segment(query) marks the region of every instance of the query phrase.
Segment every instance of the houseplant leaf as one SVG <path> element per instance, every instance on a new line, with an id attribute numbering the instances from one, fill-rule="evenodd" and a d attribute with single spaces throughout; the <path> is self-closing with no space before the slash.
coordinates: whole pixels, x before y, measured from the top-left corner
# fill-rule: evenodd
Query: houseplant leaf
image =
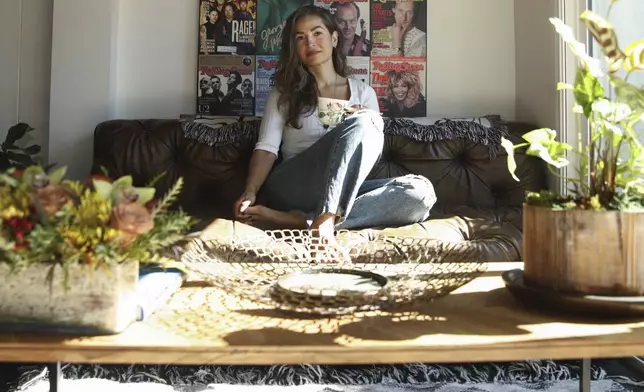
<path id="1" fill-rule="evenodd" d="M 624 62 L 624 67 L 627 72 L 631 72 L 635 70 L 644 70 L 644 40 L 641 40 L 634 42 L 627 46 L 624 51 L 626 58 Z"/>
<path id="2" fill-rule="evenodd" d="M 590 33 L 597 42 L 608 62 L 609 68 L 612 73 L 619 69 L 621 63 L 626 57 L 624 53 L 620 50 L 617 35 L 611 23 L 598 14 L 590 10 L 586 10 L 582 14 L 580 18 L 586 26 Z"/>
<path id="3" fill-rule="evenodd" d="M 574 94 L 577 105 L 578 103 L 583 109 L 583 113 L 588 119 L 592 112 L 592 105 L 598 98 L 604 98 L 604 89 L 599 80 L 587 70 L 585 68 L 579 67 L 577 71 L 574 89 Z"/>
<path id="4" fill-rule="evenodd" d="M 541 128 L 528 132 L 522 136 L 523 139 L 532 144 L 535 143 L 544 144 L 548 144 L 555 141 L 556 135 L 556 131 L 548 128 Z"/>
<path id="5" fill-rule="evenodd" d="M 8 148 L 12 148 L 15 144 L 15 142 L 23 138 L 27 133 L 32 131 L 34 129 L 26 123 L 19 123 L 9 128 L 4 144 Z"/>
<path id="6" fill-rule="evenodd" d="M 511 141 L 507 139 L 502 137 L 501 141 L 501 145 L 507 153 L 507 162 L 508 170 L 512 176 L 517 182 L 521 180 L 516 176 L 515 172 L 517 168 L 517 164 L 514 155 L 514 151 L 515 147 Z"/>
<path id="7" fill-rule="evenodd" d="M 610 81 L 613 86 L 614 86 L 617 97 L 621 102 L 628 104 L 633 111 L 638 115 L 644 114 L 644 90 L 631 84 L 619 77 L 611 74 Z"/>
<path id="8" fill-rule="evenodd" d="M 39 145 L 34 145 L 31 145 L 23 149 L 24 152 L 30 155 L 35 155 L 41 152 L 41 146 Z"/>

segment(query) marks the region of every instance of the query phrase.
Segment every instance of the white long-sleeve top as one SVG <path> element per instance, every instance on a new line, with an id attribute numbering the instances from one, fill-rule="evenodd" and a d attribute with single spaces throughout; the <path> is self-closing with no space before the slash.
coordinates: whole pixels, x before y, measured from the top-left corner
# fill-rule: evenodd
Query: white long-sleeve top
<path id="1" fill-rule="evenodd" d="M 290 159 L 308 148 L 333 128 L 332 126 L 326 129 L 318 117 L 318 111 L 317 107 L 310 115 L 300 115 L 301 130 L 286 125 L 286 119 L 278 107 L 279 91 L 274 87 L 268 97 L 263 116 L 255 149 L 267 151 L 277 155 L 281 145 L 282 154 L 285 160 Z M 373 110 L 380 112 L 376 93 L 372 87 L 358 79 L 348 78 L 350 93 L 349 105 L 361 105 Z"/>

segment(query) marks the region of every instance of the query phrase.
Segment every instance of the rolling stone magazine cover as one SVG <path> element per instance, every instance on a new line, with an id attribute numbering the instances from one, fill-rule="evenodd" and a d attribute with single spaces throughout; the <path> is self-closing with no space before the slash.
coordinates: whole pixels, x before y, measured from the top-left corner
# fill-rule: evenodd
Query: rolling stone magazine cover
<path id="1" fill-rule="evenodd" d="M 197 114 L 203 116 L 263 116 L 267 97 L 274 86 L 274 78 L 286 18 L 301 5 L 314 5 L 328 9 L 336 20 L 347 59 L 347 76 L 370 84 L 377 93 L 382 115 L 389 117 L 426 117 L 427 71 L 427 11 L 426 0 L 194 0 L 199 2 L 199 49 Z M 394 46 L 393 39 L 397 34 L 399 44 Z"/>

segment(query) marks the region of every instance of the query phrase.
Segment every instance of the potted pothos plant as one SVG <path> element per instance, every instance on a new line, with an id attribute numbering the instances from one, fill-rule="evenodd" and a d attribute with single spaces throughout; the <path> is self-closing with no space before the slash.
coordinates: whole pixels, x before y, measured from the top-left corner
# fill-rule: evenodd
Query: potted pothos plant
<path id="1" fill-rule="evenodd" d="M 23 168 L 37 164 L 35 158 L 41 151 L 41 145 L 33 144 L 23 148 L 17 144 L 27 135 L 35 129 L 26 123 L 19 123 L 10 127 L 4 141 L 0 143 L 0 171 L 4 171 L 12 167 L 19 168 Z"/>
<path id="2" fill-rule="evenodd" d="M 41 166 L 31 166 L 23 170 L 12 168 L 0 174 L 0 281 L 0 323 L 31 323 L 74 328 L 88 328 L 109 333 L 121 331 L 134 320 L 136 309 L 135 293 L 140 263 L 163 265 L 174 261 L 164 256 L 165 249 L 184 238 L 186 232 L 195 221 L 181 210 L 168 209 L 182 190 L 182 178 L 162 198 L 155 198 L 155 187 L 134 187 L 132 177 L 124 176 L 113 181 L 107 177 L 95 176 L 86 181 L 65 180 L 65 168 L 59 168 L 47 174 Z"/>
<path id="3" fill-rule="evenodd" d="M 523 238 L 524 277 L 527 284 L 552 290 L 584 294 L 639 296 L 644 294 L 644 153 L 638 129 L 644 118 L 644 90 L 629 81 L 636 72 L 644 71 L 644 39 L 621 47 L 609 16 L 603 17 L 587 9 L 580 18 L 602 51 L 604 61 L 590 57 L 584 45 L 575 38 L 572 29 L 556 18 L 550 19 L 560 37 L 571 49 L 579 63 L 574 84 L 559 83 L 558 88 L 573 90 L 575 100 L 574 111 L 588 120 L 590 133 L 588 142 L 572 145 L 555 140 L 557 132 L 551 129 L 537 129 L 523 135 L 524 143 L 515 144 L 504 138 L 502 144 L 508 154 L 508 167 L 513 176 L 517 166 L 513 154 L 516 149 L 525 148 L 528 154 L 542 158 L 554 174 L 561 177 L 559 169 L 569 164 L 569 154 L 575 154 L 579 157 L 575 175 L 566 179 L 570 186 L 566 195 L 546 190 L 527 194 L 523 211 Z"/>

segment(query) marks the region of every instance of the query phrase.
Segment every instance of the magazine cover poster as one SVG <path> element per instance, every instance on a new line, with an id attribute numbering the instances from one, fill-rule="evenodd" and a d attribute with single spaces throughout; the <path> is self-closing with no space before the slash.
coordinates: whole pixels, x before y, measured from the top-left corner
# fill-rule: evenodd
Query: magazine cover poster
<path id="1" fill-rule="evenodd" d="M 233 56 L 214 55 L 210 56 L 200 56 L 199 63 L 199 77 L 197 114 L 224 116 L 230 115 L 237 116 L 253 116 L 254 110 L 255 56 Z"/>
<path id="2" fill-rule="evenodd" d="M 372 0 L 371 18 L 372 38 L 371 56 L 382 56 L 427 57 L 427 7 L 426 0 Z"/>
<path id="3" fill-rule="evenodd" d="M 270 92 L 274 85 L 274 76 L 277 65 L 278 56 L 256 56 L 255 93 L 255 116 L 263 116 L 266 102 Z"/>
<path id="4" fill-rule="evenodd" d="M 374 89 L 378 98 L 382 115 L 386 117 L 404 117 L 408 118 L 419 117 L 426 117 L 427 110 L 426 95 L 426 58 L 419 58 L 399 57 L 395 58 L 387 57 L 371 57 L 371 85 Z"/>
<path id="5" fill-rule="evenodd" d="M 345 56 L 370 56 L 371 51 L 370 30 L 370 18 L 371 10 L 369 0 L 315 0 L 315 5 L 329 9 L 333 15 L 340 29 L 341 35 L 343 52 Z"/>
<path id="6" fill-rule="evenodd" d="M 255 0 L 200 0 L 200 41 L 199 50 L 201 55 L 220 54 L 255 54 L 256 22 L 256 7 Z"/>
<path id="7" fill-rule="evenodd" d="M 347 65 L 348 77 L 354 78 L 362 81 L 369 85 L 371 83 L 369 75 L 370 75 L 370 57 L 363 57 L 353 56 L 351 57 L 347 57 Z"/>
<path id="8" fill-rule="evenodd" d="M 200 28 L 199 41 L 199 54 L 203 55 L 207 55 L 216 53 L 216 35 L 217 31 L 216 29 L 219 13 L 215 10 L 211 12 L 211 2 L 206 0 L 206 1 L 201 0 L 199 10 L 199 24 Z"/>
<path id="9" fill-rule="evenodd" d="M 257 0 L 257 54 L 264 55 L 278 55 L 281 47 L 282 31 L 284 27 L 286 19 L 297 9 L 302 5 L 313 5 L 313 0 Z"/>

